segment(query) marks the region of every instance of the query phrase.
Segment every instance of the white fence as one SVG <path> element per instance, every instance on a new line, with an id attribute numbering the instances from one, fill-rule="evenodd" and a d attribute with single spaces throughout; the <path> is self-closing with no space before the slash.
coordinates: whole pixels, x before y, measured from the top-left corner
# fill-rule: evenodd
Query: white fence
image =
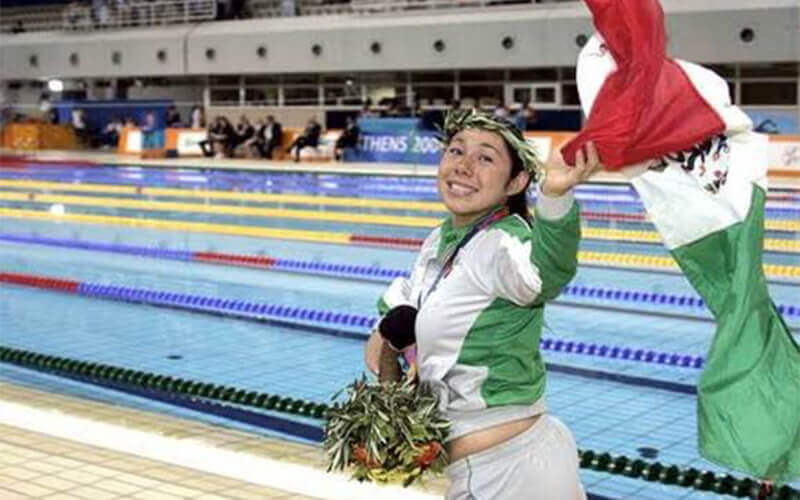
<path id="1" fill-rule="evenodd" d="M 217 0 L 113 0 L 91 5 L 75 2 L 61 6 L 42 6 L 26 8 L 2 9 L 0 13 L 0 31 L 7 33 L 14 33 L 32 31 L 57 30 L 83 31 L 105 29 L 112 29 L 142 26 L 159 26 L 207 21 L 215 19 L 217 14 Z"/>
<path id="2" fill-rule="evenodd" d="M 9 33 L 32 31 L 55 30 L 85 31 L 92 30 L 193 23 L 218 19 L 217 0 L 107 0 L 98 5 L 95 1 L 91 4 L 75 2 L 65 5 L 9 8 L 0 9 L 0 32 Z M 574 2 L 580 0 L 293 0 L 249 0 L 235 17 L 254 17 L 258 18 L 296 16 L 340 15 L 366 15 L 409 11 L 491 7 L 501 5 L 565 2 Z M 224 2 L 229 8 L 232 2 L 228 0 Z M 223 18 L 231 18 L 229 13 Z"/>

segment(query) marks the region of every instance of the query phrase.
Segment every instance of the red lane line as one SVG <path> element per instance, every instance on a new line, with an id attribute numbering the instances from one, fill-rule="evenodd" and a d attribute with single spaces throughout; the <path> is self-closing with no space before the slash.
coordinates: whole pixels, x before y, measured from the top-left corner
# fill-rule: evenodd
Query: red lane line
<path id="1" fill-rule="evenodd" d="M 194 252 L 194 260 L 203 262 L 222 263 L 229 263 L 252 266 L 263 267 L 272 267 L 275 263 L 277 259 L 270 257 L 219 253 L 213 252 Z"/>
<path id="2" fill-rule="evenodd" d="M 423 239 L 407 238 L 395 238 L 360 235 L 354 234 L 350 236 L 350 242 L 355 243 L 386 246 L 393 246 L 407 248 L 420 248 L 423 242 Z"/>
<path id="3" fill-rule="evenodd" d="M 80 282 L 72 280 L 66 280 L 26 274 L 14 273 L 0 273 L 0 282 L 8 283 L 33 287 L 38 288 L 56 290 L 74 294 L 78 292 Z"/>
<path id="4" fill-rule="evenodd" d="M 646 221 L 646 215 L 644 214 L 617 213 L 611 212 L 583 211 L 581 210 L 580 215 L 585 218 L 593 220 L 609 220 L 632 221 Z"/>

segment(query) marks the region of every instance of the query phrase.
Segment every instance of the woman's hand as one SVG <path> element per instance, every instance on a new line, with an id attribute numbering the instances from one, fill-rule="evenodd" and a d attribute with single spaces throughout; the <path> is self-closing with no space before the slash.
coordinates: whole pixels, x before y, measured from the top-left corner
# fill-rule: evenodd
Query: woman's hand
<path id="1" fill-rule="evenodd" d="M 599 158 L 596 147 L 592 142 L 588 142 L 585 147 L 586 153 L 582 150 L 576 154 L 576 165 L 572 168 L 565 163 L 560 150 L 555 150 L 551 153 L 550 158 L 545 166 L 545 179 L 541 187 L 541 191 L 545 196 L 556 197 L 564 195 L 575 186 L 585 181 L 604 167 Z"/>
<path id="2" fill-rule="evenodd" d="M 380 362 L 381 352 L 383 348 L 384 342 L 383 338 L 377 330 L 376 330 L 371 333 L 365 349 L 365 363 L 367 367 L 373 374 L 378 375 L 380 368 Z"/>

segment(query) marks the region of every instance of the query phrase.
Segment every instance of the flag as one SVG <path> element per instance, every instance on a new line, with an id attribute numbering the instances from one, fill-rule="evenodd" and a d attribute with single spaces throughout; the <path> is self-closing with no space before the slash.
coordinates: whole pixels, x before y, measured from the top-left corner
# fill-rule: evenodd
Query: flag
<path id="1" fill-rule="evenodd" d="M 688 280 L 703 298 L 715 318 L 716 329 L 698 385 L 698 438 L 701 455 L 713 462 L 751 474 L 757 478 L 783 482 L 800 478 L 800 348 L 770 299 L 762 264 L 763 239 L 768 159 L 766 137 L 752 132 L 752 121 L 730 101 L 727 83 L 707 68 L 665 57 L 663 13 L 656 0 L 587 0 L 599 33 L 591 38 L 578 58 L 577 78 L 581 104 L 588 117 L 586 129 L 565 149 L 573 155 L 588 139 L 596 142 L 602 160 L 621 168 L 639 194 L 647 213 Z"/>

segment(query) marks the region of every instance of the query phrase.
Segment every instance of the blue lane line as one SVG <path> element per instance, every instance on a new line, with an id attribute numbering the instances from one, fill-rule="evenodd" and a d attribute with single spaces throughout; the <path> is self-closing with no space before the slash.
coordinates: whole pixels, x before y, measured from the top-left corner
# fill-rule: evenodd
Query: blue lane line
<path id="1" fill-rule="evenodd" d="M 96 242 L 82 240 L 19 235 L 11 233 L 0 233 L 0 241 L 94 251 L 133 255 L 161 259 L 187 261 L 198 261 L 196 257 L 197 252 L 164 248 Z M 580 285 L 567 285 L 562 292 L 561 297 L 580 297 L 668 307 L 682 307 L 701 312 L 706 311 L 706 305 L 701 297 L 694 295 L 685 295 Z M 265 267 L 257 266 L 261 269 L 375 282 L 389 282 L 398 277 L 410 277 L 410 272 L 399 269 L 388 269 L 371 266 L 363 266 L 284 259 L 275 259 L 271 265 Z M 775 306 L 781 315 L 788 317 L 800 316 L 800 305 L 779 304 Z M 203 263 L 234 265 L 228 262 L 211 262 L 202 259 Z M 555 303 L 563 303 L 559 299 Z"/>
<path id="2" fill-rule="evenodd" d="M 298 330 L 365 341 L 367 334 L 362 327 L 367 325 L 375 326 L 378 318 L 293 307 L 253 303 L 192 295 L 86 283 L 80 283 L 77 293 L 83 296 L 173 308 L 190 312 L 218 315 L 285 326 Z M 542 350 L 669 366 L 675 368 L 701 369 L 705 361 L 703 357 L 601 344 L 580 342 L 559 339 L 543 338 L 540 344 Z M 599 377 L 625 383 L 686 393 L 688 386 L 652 379 L 616 374 L 607 375 L 600 371 L 556 365 L 556 369 L 569 370 L 573 374 L 595 379 Z M 314 321 L 321 324 L 307 324 Z"/>

